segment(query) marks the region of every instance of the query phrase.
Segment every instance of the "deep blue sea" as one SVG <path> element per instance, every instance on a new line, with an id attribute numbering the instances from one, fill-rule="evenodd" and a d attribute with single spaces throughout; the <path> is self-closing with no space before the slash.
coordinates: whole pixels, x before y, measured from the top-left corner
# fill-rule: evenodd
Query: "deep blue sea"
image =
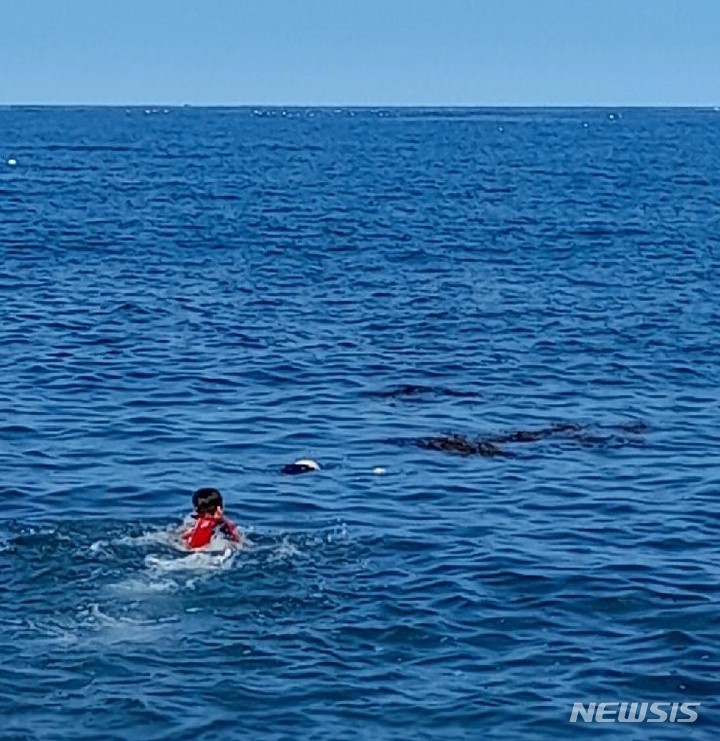
<path id="1" fill-rule="evenodd" d="M 0 733 L 2 741 L 301 739 L 382 741 L 412 739 L 716 739 L 720 730 L 720 393 L 720 113 L 710 110 L 3 108 L 0 113 Z M 251 543 L 242 550 L 187 554 L 179 545 L 177 528 L 199 486 L 215 486 Z M 569 723 L 573 702 L 699 702 L 697 723 Z M 321 472 L 284 477 L 281 466 L 303 456 L 316 459 Z"/>

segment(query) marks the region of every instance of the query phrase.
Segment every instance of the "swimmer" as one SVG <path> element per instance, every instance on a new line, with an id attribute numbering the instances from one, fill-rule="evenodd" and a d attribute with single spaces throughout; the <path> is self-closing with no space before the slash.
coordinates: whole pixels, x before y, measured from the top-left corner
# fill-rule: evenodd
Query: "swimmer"
<path id="1" fill-rule="evenodd" d="M 320 465 L 315 461 L 311 459 L 300 459 L 291 464 L 287 464 L 282 468 L 280 472 L 285 475 L 297 475 L 305 473 L 320 471 Z"/>
<path id="2" fill-rule="evenodd" d="M 207 546 L 211 541 L 215 533 L 219 533 L 235 543 L 242 545 L 243 539 L 241 534 L 236 525 L 223 515 L 223 499 L 219 491 L 213 488 L 201 488 L 194 492 L 192 500 L 195 511 L 191 516 L 192 520 L 187 523 L 190 527 L 182 533 L 182 539 L 189 548 L 196 549 Z"/>

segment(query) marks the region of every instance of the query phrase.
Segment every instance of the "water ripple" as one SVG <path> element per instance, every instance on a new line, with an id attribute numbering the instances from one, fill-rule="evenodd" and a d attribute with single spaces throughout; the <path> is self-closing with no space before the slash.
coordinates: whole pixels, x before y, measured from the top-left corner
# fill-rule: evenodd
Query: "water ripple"
<path id="1" fill-rule="evenodd" d="M 0 171 L 0 454 L 3 464 L 0 529 L 0 714 L 7 739 L 187 738 L 426 739 L 574 738 L 578 729 L 568 721 L 573 701 L 701 701 L 696 725 L 651 727 L 652 738 L 715 738 L 720 650 L 713 606 L 720 590 L 718 522 L 717 273 L 718 132 L 707 111 L 495 110 L 49 109 L 0 109 L 1 138 L 19 165 Z M 184 553 L 175 534 L 195 486 L 217 485 L 252 544 L 241 552 Z M 304 456 L 321 461 L 321 472 L 281 477 L 281 466 Z M 648 738 L 647 724 L 604 728 L 611 738 Z M 508 455 L 446 455 L 461 443 L 474 454 L 496 446 Z"/>

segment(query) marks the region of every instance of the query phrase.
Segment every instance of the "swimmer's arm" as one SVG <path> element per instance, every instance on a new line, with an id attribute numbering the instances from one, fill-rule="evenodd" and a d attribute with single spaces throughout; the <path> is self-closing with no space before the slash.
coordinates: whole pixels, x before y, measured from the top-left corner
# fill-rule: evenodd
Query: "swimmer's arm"
<path id="1" fill-rule="evenodd" d="M 229 537 L 234 541 L 238 543 L 242 544 L 243 540 L 243 537 L 236 525 L 231 521 L 223 516 L 223 524 L 226 530 Z"/>

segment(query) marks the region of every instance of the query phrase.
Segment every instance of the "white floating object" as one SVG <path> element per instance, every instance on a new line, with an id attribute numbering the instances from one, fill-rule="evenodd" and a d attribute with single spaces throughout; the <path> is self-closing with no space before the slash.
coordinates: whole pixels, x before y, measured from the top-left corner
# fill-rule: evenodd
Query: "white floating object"
<path id="1" fill-rule="evenodd" d="M 301 466 L 305 466 L 311 469 L 316 471 L 320 470 L 320 465 L 315 461 L 311 459 L 300 459 L 295 461 L 295 465 Z"/>
<path id="2" fill-rule="evenodd" d="M 17 160 L 13 158 L 11 158 L 7 160 L 7 165 L 9 166 L 13 166 L 17 165 Z"/>
<path id="3" fill-rule="evenodd" d="M 387 469 L 383 467 L 375 467 L 372 472 L 377 475 L 381 475 L 386 473 Z"/>

